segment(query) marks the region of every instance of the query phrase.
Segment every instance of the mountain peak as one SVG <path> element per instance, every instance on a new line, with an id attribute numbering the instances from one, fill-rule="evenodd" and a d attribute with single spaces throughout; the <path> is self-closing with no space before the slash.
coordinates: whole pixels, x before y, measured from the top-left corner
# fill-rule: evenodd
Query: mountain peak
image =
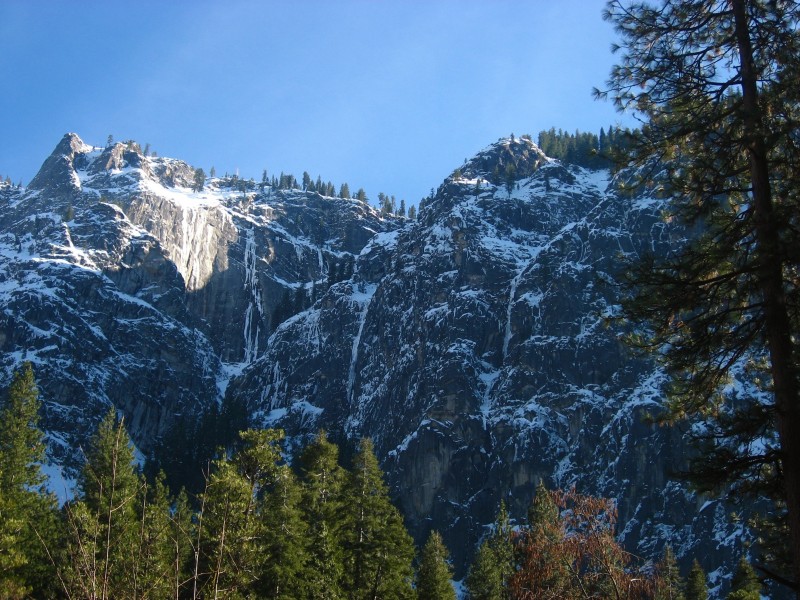
<path id="1" fill-rule="evenodd" d="M 29 189 L 45 191 L 58 195 L 73 193 L 80 189 L 75 173 L 74 163 L 77 156 L 85 154 L 94 148 L 84 143 L 82 139 L 75 133 L 66 133 L 29 184 Z"/>
<path id="2" fill-rule="evenodd" d="M 506 138 L 502 138 L 480 152 L 461 168 L 462 173 L 469 178 L 483 178 L 498 183 L 509 177 L 516 179 L 531 176 L 547 158 L 540 148 L 535 144 L 529 136 L 517 138 L 513 136 Z"/>

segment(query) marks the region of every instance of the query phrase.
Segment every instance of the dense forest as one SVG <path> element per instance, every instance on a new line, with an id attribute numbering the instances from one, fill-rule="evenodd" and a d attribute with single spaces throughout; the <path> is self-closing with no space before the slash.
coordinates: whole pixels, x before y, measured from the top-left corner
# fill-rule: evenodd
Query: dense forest
<path id="1" fill-rule="evenodd" d="M 230 448 L 219 448 L 206 470 L 202 492 L 170 494 L 162 473 L 146 477 L 137 465 L 124 424 L 111 409 L 103 420 L 86 452 L 74 497 L 59 507 L 39 468 L 44 459 L 43 433 L 38 429 L 38 392 L 31 365 L 27 362 L 15 375 L 0 405 L 0 598 L 306 598 L 310 599 L 363 598 L 455 599 L 447 548 L 434 530 L 418 553 L 397 509 L 393 506 L 370 440 L 362 439 L 347 468 L 341 464 L 338 447 L 321 431 L 289 465 L 282 447 L 283 433 L 279 430 L 244 430 Z M 502 502 L 494 525 L 480 545 L 465 582 L 465 593 L 473 599 L 530 598 L 706 598 L 706 577 L 697 563 L 684 583 L 668 546 L 659 561 L 643 561 L 626 552 L 615 540 L 616 512 L 612 500 L 581 495 L 574 491 L 547 490 L 540 483 L 526 519 L 512 524 Z M 729 598 L 758 599 L 760 585 L 747 561 L 741 563 Z"/>

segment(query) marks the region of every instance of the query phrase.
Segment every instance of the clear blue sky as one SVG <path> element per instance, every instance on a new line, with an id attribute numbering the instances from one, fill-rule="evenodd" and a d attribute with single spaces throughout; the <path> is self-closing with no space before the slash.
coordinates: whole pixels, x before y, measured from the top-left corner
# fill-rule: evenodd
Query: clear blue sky
<path id="1" fill-rule="evenodd" d="M 613 58 L 609 48 L 614 38 L 611 26 L 600 18 L 604 0 L 228 0 L 224 1 L 0 0 L 0 116 L 0 175 L 28 183 L 64 133 L 74 131 L 90 144 L 104 145 L 108 135 L 150 144 L 160 155 L 180 158 L 198 167 L 259 178 L 264 168 L 271 174 L 283 171 L 300 178 L 303 171 L 354 189 L 364 187 L 373 202 L 381 191 L 415 204 L 465 159 L 500 137 L 541 131 L 550 127 L 594 131 L 622 121 L 609 102 L 593 101 L 590 90 L 606 81 Z"/>

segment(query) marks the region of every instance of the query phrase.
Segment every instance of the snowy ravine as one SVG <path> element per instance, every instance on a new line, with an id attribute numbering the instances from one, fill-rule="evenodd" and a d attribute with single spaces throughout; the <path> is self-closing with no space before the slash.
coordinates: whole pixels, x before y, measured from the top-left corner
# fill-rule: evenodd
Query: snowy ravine
<path id="1" fill-rule="evenodd" d="M 688 449 L 680 431 L 648 425 L 642 415 L 658 410 L 665 378 L 654 364 L 629 355 L 610 319 L 619 313 L 617 279 L 626 257 L 648 250 L 663 251 L 678 233 L 661 222 L 657 197 L 621 194 L 621 182 L 606 171 L 590 171 L 547 158 L 529 139 L 502 139 L 466 162 L 439 187 L 415 221 L 382 216 L 366 203 L 229 177 L 206 179 L 202 190 L 194 190 L 194 168 L 178 160 L 145 156 L 133 142 L 93 148 L 71 133 L 61 141 L 27 189 L 0 183 L 0 337 L 3 384 L 22 361 L 32 360 L 41 387 L 52 471 L 66 480 L 96 422 L 111 405 L 124 415 L 137 446 L 145 455 L 178 415 L 198 415 L 216 402 L 237 401 L 247 405 L 254 425 L 284 427 L 294 449 L 324 427 L 347 451 L 364 435 L 372 438 L 396 498 L 417 540 L 439 529 L 454 556 L 458 578 L 503 497 L 516 518 L 524 515 L 538 481 L 617 499 L 623 543 L 641 556 L 656 557 L 668 541 L 682 558 L 710 556 L 705 568 L 720 580 L 741 542 L 742 532 L 729 522 L 725 505 L 693 495 L 667 475 L 686 464 Z M 497 180 L 513 163 L 517 181 Z"/>

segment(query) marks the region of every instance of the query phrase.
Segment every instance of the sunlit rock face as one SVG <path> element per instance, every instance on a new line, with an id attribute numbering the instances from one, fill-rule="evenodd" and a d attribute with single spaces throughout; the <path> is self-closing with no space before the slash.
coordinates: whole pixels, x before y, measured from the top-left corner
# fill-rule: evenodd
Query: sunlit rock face
<path id="1" fill-rule="evenodd" d="M 622 193 L 625 175 L 587 170 L 547 158 L 529 139 L 502 139 L 462 165 L 426 202 L 417 220 L 383 217 L 365 203 L 228 177 L 205 180 L 203 190 L 194 190 L 195 169 L 180 160 L 145 156 L 133 142 L 95 148 L 68 134 L 26 189 L 0 184 L 0 345 L 5 378 L 25 359 L 33 362 L 41 388 L 51 457 L 71 466 L 102 413 L 113 405 L 125 416 L 136 444 L 145 454 L 179 414 L 199 414 L 217 401 L 239 401 L 249 408 L 252 425 L 283 427 L 289 433 L 290 453 L 324 427 L 347 453 L 360 437 L 372 437 L 396 499 L 418 541 L 434 528 L 443 533 L 460 574 L 503 498 L 516 518 L 524 516 L 537 482 L 617 498 L 623 542 L 640 556 L 657 556 L 667 541 L 683 557 L 713 552 L 713 569 L 735 550 L 742 533 L 728 522 L 725 506 L 695 497 L 668 475 L 686 465 L 687 447 L 680 431 L 653 426 L 642 417 L 659 409 L 665 376 L 652 362 L 631 356 L 620 340 L 618 280 L 627 258 L 647 251 L 664 252 L 681 233 L 661 222 L 662 200 L 647 193 Z"/>
<path id="2" fill-rule="evenodd" d="M 125 416 L 135 442 L 145 453 L 179 413 L 199 414 L 221 398 L 229 377 L 261 353 L 277 324 L 313 303 L 331 282 L 330 275 L 348 272 L 358 253 L 374 234 L 397 226 L 360 201 L 324 197 L 300 190 L 281 190 L 232 177 L 206 180 L 202 191 L 193 190 L 195 169 L 180 160 L 145 156 L 133 141 L 99 148 L 88 145 L 73 133 L 65 136 L 27 188 L 0 186 L 0 283 L 4 309 L 0 322 L 0 341 L 6 378 L 24 360 L 33 361 L 44 399 L 44 420 L 53 456 L 72 465 L 81 459 L 79 448 L 104 412 L 113 405 Z"/>

